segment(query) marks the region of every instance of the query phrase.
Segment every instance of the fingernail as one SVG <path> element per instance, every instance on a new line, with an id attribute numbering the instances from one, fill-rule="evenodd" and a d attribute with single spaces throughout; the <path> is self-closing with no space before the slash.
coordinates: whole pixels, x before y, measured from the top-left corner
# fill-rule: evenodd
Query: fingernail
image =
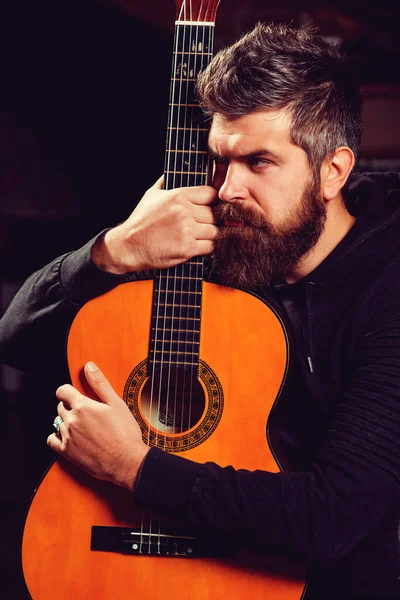
<path id="1" fill-rule="evenodd" d="M 86 362 L 86 367 L 89 372 L 94 372 L 98 370 L 98 367 L 92 362 L 88 362 L 87 364 Z"/>

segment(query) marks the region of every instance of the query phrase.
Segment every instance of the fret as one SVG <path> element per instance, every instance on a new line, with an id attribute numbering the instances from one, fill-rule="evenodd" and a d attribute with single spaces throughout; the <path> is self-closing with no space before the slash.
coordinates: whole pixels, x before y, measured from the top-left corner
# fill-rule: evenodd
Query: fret
<path id="1" fill-rule="evenodd" d="M 202 282 L 202 274 L 203 268 L 198 266 L 191 267 L 186 264 L 182 264 L 172 268 L 171 269 L 172 272 L 164 271 L 160 273 L 160 277 L 165 278 L 166 282 L 170 282 L 176 279 L 184 279 L 197 280 L 197 282 Z"/>
<path id="2" fill-rule="evenodd" d="M 165 184 L 164 189 L 168 190 L 176 188 L 182 187 L 203 186 L 207 184 L 207 178 L 206 174 L 201 175 L 191 175 L 183 174 L 179 176 L 174 175 L 170 174 L 164 180 Z"/>
<path id="3" fill-rule="evenodd" d="M 197 155 L 207 155 L 208 157 L 208 152 L 206 151 L 191 150 L 173 149 L 166 148 L 166 151 L 173 153 L 186 153 L 190 154 L 193 153 Z"/>
<path id="4" fill-rule="evenodd" d="M 158 302 L 154 302 L 154 305 L 157 306 L 177 307 L 184 308 L 201 308 L 201 305 L 192 305 L 188 304 L 188 305 L 177 303 L 168 303 Z"/>
<path id="5" fill-rule="evenodd" d="M 208 130 L 201 131 L 199 132 L 195 130 L 190 132 L 190 129 L 182 128 L 184 127 L 170 131 L 170 136 L 168 141 L 170 149 L 171 148 L 179 149 L 183 150 L 188 149 L 194 150 L 198 142 L 204 142 L 206 145 L 208 134 Z M 204 163 L 208 162 L 207 156 L 203 155 Z"/>
<path id="6" fill-rule="evenodd" d="M 170 148 L 175 148 L 183 150 L 186 149 L 195 149 L 196 145 L 203 141 L 206 145 L 208 134 L 208 129 L 191 130 L 186 127 L 181 127 L 177 128 L 171 128 L 169 137 L 168 144 Z"/>
<path id="7" fill-rule="evenodd" d="M 170 343 L 187 344 L 192 344 L 199 345 L 200 343 L 199 341 L 185 340 L 178 340 L 170 339 L 165 342 L 165 343 L 170 344 Z M 150 340 L 155 343 L 164 343 L 164 340 L 161 340 L 153 338 Z"/>
<path id="8" fill-rule="evenodd" d="M 165 291 L 169 293 L 170 292 L 175 292 L 178 294 L 183 293 L 181 294 L 187 293 L 190 291 L 197 291 L 201 292 L 202 273 L 198 273 L 198 275 L 190 275 L 190 269 L 185 269 L 184 274 L 180 275 L 177 274 L 173 275 L 160 275 L 160 279 L 163 279 L 162 283 L 166 286 Z M 193 282 L 194 285 L 187 288 L 181 287 L 187 285 L 186 281 Z M 180 283 L 180 287 L 176 287 L 176 283 Z M 195 272 L 194 268 L 192 272 Z"/>
<path id="9" fill-rule="evenodd" d="M 165 171 L 166 174 L 173 174 L 196 175 L 205 175 L 208 174 L 204 172 L 188 171 Z"/>
<path id="10" fill-rule="evenodd" d="M 163 279 L 163 283 L 167 292 L 171 292 L 175 291 L 178 293 L 184 293 L 188 291 L 201 291 L 202 273 L 204 268 L 195 266 L 197 267 L 188 268 L 187 265 L 185 269 L 180 269 L 180 273 L 165 274 L 165 273 L 158 275 Z M 185 282 L 191 280 L 196 286 L 189 286 Z M 175 286 L 179 282 L 179 287 Z"/>
<path id="11" fill-rule="evenodd" d="M 190 107 L 197 107 L 195 108 L 199 109 L 199 107 L 197 104 L 181 103 L 170 103 L 169 106 L 178 107 L 183 107 L 181 106 Z"/>
<path id="12" fill-rule="evenodd" d="M 163 292 L 170 294 L 175 294 L 178 299 L 182 300 L 186 300 L 188 303 L 195 299 L 194 298 L 189 297 L 184 299 L 183 295 L 188 294 L 201 293 L 201 280 L 200 276 L 194 283 L 197 284 L 189 289 L 185 289 L 181 286 L 187 285 L 186 280 L 182 277 L 179 279 L 180 287 L 176 287 L 175 285 L 171 285 L 174 278 L 169 276 L 168 280 L 164 281 L 161 283 L 166 284 L 165 288 L 159 288 L 157 297 L 160 298 L 160 293 Z M 188 277 L 188 280 L 193 278 Z"/>
<path id="13" fill-rule="evenodd" d="M 183 329 L 179 328 L 171 330 L 172 329 L 160 329 L 155 326 L 153 329 L 152 339 L 156 340 L 158 343 L 163 340 L 168 343 L 172 341 L 176 342 L 185 343 L 190 343 L 200 340 L 199 331 L 195 331 L 193 332 L 189 329 Z"/>
<path id="14" fill-rule="evenodd" d="M 198 321 L 201 319 L 197 317 L 184 317 L 184 320 L 187 321 Z M 167 315 L 162 315 L 162 319 L 176 319 L 178 318 L 173 316 Z M 161 317 L 160 318 L 161 320 Z"/>
<path id="15" fill-rule="evenodd" d="M 173 81 L 182 82 L 182 81 L 187 82 L 191 82 L 195 83 L 197 82 L 197 78 L 186 78 L 186 76 L 184 80 L 180 79 L 182 78 L 175 77 L 170 79 Z"/>
<path id="16" fill-rule="evenodd" d="M 171 359 L 178 360 L 183 360 L 181 361 L 187 360 L 194 361 L 199 359 L 198 347 L 194 347 L 191 352 L 184 349 L 182 350 L 173 350 L 170 348 L 161 350 L 157 350 L 152 357 L 153 359 L 157 359 L 170 357 Z"/>
<path id="17" fill-rule="evenodd" d="M 188 333 L 200 333 L 200 331 L 195 329 L 191 330 L 193 329 L 167 328 L 163 328 L 163 332 L 169 332 Z M 156 327 L 152 327 L 151 330 L 154 331 L 159 329 Z"/>
<path id="18" fill-rule="evenodd" d="M 178 290 L 171 289 L 166 291 L 163 295 L 161 293 L 157 293 L 154 297 L 154 305 L 170 307 L 179 306 L 182 308 L 202 308 L 198 301 L 201 301 L 201 298 L 190 296 L 186 294 L 184 290 L 182 292 Z"/>
<path id="19" fill-rule="evenodd" d="M 195 294 L 202 295 L 202 292 L 198 291 L 193 291 L 187 290 L 189 291 L 181 290 L 173 290 L 159 289 L 160 292 L 164 292 L 166 293 L 179 295 L 180 294 Z"/>
<path id="20" fill-rule="evenodd" d="M 190 23 L 190 26 L 185 28 L 183 27 L 176 28 L 174 50 L 178 49 L 183 52 L 187 50 L 196 53 L 205 53 L 208 57 L 206 62 L 209 62 L 212 49 L 212 40 L 210 34 L 210 28 L 202 23 Z"/>
<path id="21" fill-rule="evenodd" d="M 185 158 L 183 154 L 181 155 L 167 155 L 164 173 L 165 175 L 165 180 L 168 184 L 173 183 L 175 187 L 179 187 L 178 182 L 182 182 L 180 188 L 184 185 L 184 179 L 188 178 L 202 181 L 207 179 L 208 163 L 208 158 L 207 160 L 203 157 L 198 157 L 194 156 L 190 159 Z"/>
<path id="22" fill-rule="evenodd" d="M 207 56 L 212 57 L 212 53 L 210 52 L 206 52 L 198 51 L 192 50 L 194 51 L 174 51 L 173 55 L 182 55 Z"/>
<path id="23" fill-rule="evenodd" d="M 199 363 L 195 362 L 181 361 L 163 360 L 155 359 L 151 362 L 165 364 L 179 364 L 195 366 L 197 367 Z"/>
<path id="24" fill-rule="evenodd" d="M 182 25 L 185 26 L 189 26 L 193 27 L 194 26 L 199 26 L 199 21 L 175 21 L 175 25 L 178 26 Z M 201 25 L 202 26 L 213 27 L 216 25 L 212 22 L 200 21 Z"/>
<path id="25" fill-rule="evenodd" d="M 198 352 L 184 351 L 176 351 L 168 350 L 160 351 L 162 350 L 157 350 L 156 349 L 155 354 L 163 354 L 164 351 L 166 355 L 167 354 L 178 354 L 198 356 Z"/>
<path id="26" fill-rule="evenodd" d="M 164 173 L 169 182 L 171 179 L 177 188 L 177 181 L 181 182 L 183 186 L 183 177 L 199 178 L 202 180 L 207 178 L 208 166 L 208 158 L 202 157 L 198 157 L 194 155 L 191 157 L 180 154 L 182 155 L 171 155 L 166 158 L 166 163 Z"/>
<path id="27" fill-rule="evenodd" d="M 169 127 L 168 125 L 167 129 L 170 130 L 181 130 L 186 131 L 190 128 L 186 127 Z M 192 131 L 195 131 L 207 132 L 209 131 L 208 128 L 195 128 L 197 129 Z"/>
<path id="28" fill-rule="evenodd" d="M 195 278 L 191 277 L 178 275 L 172 275 L 174 276 L 170 276 L 172 280 L 173 279 L 186 280 L 191 280 L 191 281 Z M 199 278 L 200 282 L 202 279 L 203 278 Z"/>
<path id="29" fill-rule="evenodd" d="M 186 262 L 181 264 L 181 266 L 192 265 L 203 265 L 204 263 L 204 261 L 198 257 L 196 257 L 186 261 Z"/>

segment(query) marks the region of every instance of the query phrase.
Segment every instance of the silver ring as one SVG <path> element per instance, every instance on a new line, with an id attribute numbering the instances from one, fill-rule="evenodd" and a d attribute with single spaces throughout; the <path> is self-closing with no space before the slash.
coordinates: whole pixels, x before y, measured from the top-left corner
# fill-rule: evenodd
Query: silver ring
<path id="1" fill-rule="evenodd" d="M 53 424 L 53 428 L 54 432 L 58 435 L 60 431 L 61 424 L 63 423 L 63 419 L 59 415 L 54 419 Z"/>

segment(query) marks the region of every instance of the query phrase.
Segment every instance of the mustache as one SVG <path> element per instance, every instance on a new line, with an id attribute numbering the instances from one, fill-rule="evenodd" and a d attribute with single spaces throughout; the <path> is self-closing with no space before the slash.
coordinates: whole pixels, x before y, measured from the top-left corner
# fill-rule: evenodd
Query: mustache
<path id="1" fill-rule="evenodd" d="M 269 225 L 264 216 L 257 212 L 252 207 L 246 206 L 238 201 L 234 203 L 222 202 L 221 201 L 213 207 L 213 213 L 217 220 L 222 222 L 225 220 L 237 221 L 242 223 L 245 225 L 258 228 L 268 228 Z"/>

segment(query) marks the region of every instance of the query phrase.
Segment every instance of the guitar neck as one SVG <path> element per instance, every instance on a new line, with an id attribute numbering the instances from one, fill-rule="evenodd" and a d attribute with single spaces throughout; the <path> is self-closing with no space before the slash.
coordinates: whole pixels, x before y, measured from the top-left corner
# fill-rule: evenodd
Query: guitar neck
<path id="1" fill-rule="evenodd" d="M 207 181 L 208 156 L 207 149 L 208 122 L 197 102 L 195 88 L 198 75 L 210 62 L 213 51 L 214 27 L 216 12 L 220 0 L 176 0 L 176 17 L 169 105 L 164 176 L 164 185 L 165 189 L 189 186 L 205 185 Z"/>
<path id="2" fill-rule="evenodd" d="M 195 88 L 198 75 L 210 62 L 213 50 L 214 28 L 215 15 L 219 0 L 204 2 L 197 0 L 178 0 L 172 65 L 164 175 L 164 188 L 169 189 L 207 184 L 209 162 L 207 148 L 208 126 L 207 119 L 198 105 Z M 203 257 L 194 257 L 185 263 L 160 271 L 155 281 L 152 320 L 152 332 L 149 354 L 148 368 L 161 368 L 168 363 L 184 367 L 196 374 L 199 363 L 199 350 L 203 268 Z"/>
<path id="3" fill-rule="evenodd" d="M 169 108 L 164 175 L 165 189 L 189 186 L 205 185 L 207 181 L 208 156 L 207 149 L 208 122 L 197 102 L 195 88 L 198 75 L 209 63 L 212 55 L 213 46 L 214 26 L 210 23 L 201 23 L 183 22 L 177 21 L 175 31 L 173 61 L 170 91 Z"/>

